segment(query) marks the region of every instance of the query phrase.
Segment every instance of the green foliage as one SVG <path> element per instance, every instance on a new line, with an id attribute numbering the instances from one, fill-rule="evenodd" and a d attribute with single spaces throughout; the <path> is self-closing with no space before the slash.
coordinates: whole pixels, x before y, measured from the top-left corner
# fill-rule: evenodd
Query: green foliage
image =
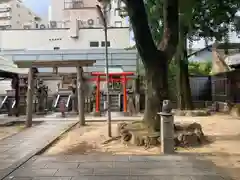
<path id="1" fill-rule="evenodd" d="M 212 63 L 210 61 L 207 61 L 203 62 L 189 62 L 188 65 L 189 71 L 189 75 L 196 76 L 206 76 L 210 75 L 210 74 L 212 67 Z M 173 79 L 175 79 L 176 74 L 178 66 L 173 62 L 174 63 L 170 63 L 169 68 L 169 76 L 170 80 Z"/>
<path id="2" fill-rule="evenodd" d="M 229 29 L 229 23 L 235 24 L 239 24 L 239 20 L 236 20 L 236 14 L 240 7 L 240 0 L 225 0 L 221 1 L 215 0 L 180 0 L 180 8 L 182 23 L 184 23 L 185 28 L 188 33 L 189 37 L 196 39 L 200 37 L 206 37 L 210 39 L 214 37 L 218 40 L 221 40 L 223 36 L 225 36 Z M 162 35 L 162 23 L 163 18 L 162 14 L 163 2 L 162 0 L 146 0 L 146 8 L 148 13 L 149 21 L 149 25 L 151 28 L 153 36 L 156 42 L 160 42 Z M 235 30 L 236 30 L 238 26 L 234 26 Z"/>
<path id="3" fill-rule="evenodd" d="M 163 34 L 162 22 L 163 18 L 162 12 L 163 6 L 162 2 L 158 2 L 161 0 L 147 0 L 145 4 L 146 9 L 147 11 L 149 24 L 153 38 L 157 44 L 161 39 Z"/>
<path id="4" fill-rule="evenodd" d="M 196 76 L 207 76 L 211 74 L 212 64 L 212 62 L 210 61 L 206 61 L 202 62 L 188 62 L 189 74 L 189 75 Z M 174 81 L 175 81 L 176 77 L 177 68 L 178 68 L 174 61 L 173 61 L 169 64 L 168 71 L 169 82 Z M 140 68 L 140 75 L 144 76 L 145 72 L 144 71 L 144 67 L 141 63 L 139 70 Z M 175 83 L 174 85 L 176 85 Z"/>
<path id="5" fill-rule="evenodd" d="M 189 75 L 194 76 L 206 76 L 210 75 L 211 70 L 212 66 L 212 63 L 209 61 L 205 61 L 207 62 L 189 62 L 188 66 L 189 70 Z M 168 75 L 169 93 L 171 100 L 176 100 L 176 78 L 177 70 L 178 68 L 174 61 L 173 61 L 169 64 Z"/>
<path id="6" fill-rule="evenodd" d="M 209 62 L 189 62 L 188 66 L 189 68 L 189 75 L 194 75 L 205 76 L 210 75 L 210 74 L 212 67 L 212 63 L 208 61 Z"/>

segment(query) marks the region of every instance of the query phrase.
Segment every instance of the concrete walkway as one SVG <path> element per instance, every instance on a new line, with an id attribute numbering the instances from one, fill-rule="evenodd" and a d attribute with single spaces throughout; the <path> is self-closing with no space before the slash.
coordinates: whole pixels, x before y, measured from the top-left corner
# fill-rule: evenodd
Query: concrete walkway
<path id="1" fill-rule="evenodd" d="M 62 118 L 61 115 L 61 113 L 51 113 L 53 114 L 43 115 L 37 115 L 33 116 L 33 121 L 76 121 L 78 120 L 78 116 L 76 115 L 67 115 L 67 117 L 66 118 Z M 128 116 L 130 117 L 117 115 L 116 116 L 112 116 L 112 121 L 133 121 L 142 120 L 143 116 L 144 115 L 140 114 L 136 116 Z M 27 116 L 13 117 L 15 116 L 9 117 L 6 115 L 0 115 L 0 125 L 3 124 L 14 121 L 25 121 L 26 117 Z M 85 118 L 86 122 L 96 122 L 107 121 L 107 117 L 106 116 L 96 117 L 90 115 L 86 115 Z"/>
<path id="2" fill-rule="evenodd" d="M 52 141 L 61 134 L 61 133 L 72 125 L 77 121 L 71 121 L 55 122 L 51 121 L 53 122 L 44 122 L 40 124 L 9 137 L 0 141 L 0 179 L 17 167 L 22 163 L 27 160 L 44 147 L 50 142 Z"/>
<path id="3" fill-rule="evenodd" d="M 47 156 L 36 156 L 30 160 L 7 177 L 4 180 L 62 180 L 119 180 L 231 180 L 228 176 L 223 174 L 221 170 L 216 168 L 211 162 L 200 160 L 193 156 L 176 155 L 154 156 L 136 156 L 120 155 L 116 156 L 103 154 L 91 155 Z"/>

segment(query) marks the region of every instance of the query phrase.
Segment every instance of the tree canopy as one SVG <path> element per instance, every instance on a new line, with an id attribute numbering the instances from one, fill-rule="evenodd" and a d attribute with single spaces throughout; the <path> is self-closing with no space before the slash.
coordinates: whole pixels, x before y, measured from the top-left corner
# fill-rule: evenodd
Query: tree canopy
<path id="1" fill-rule="evenodd" d="M 194 40 L 198 39 L 202 37 L 211 39 L 216 37 L 216 40 L 220 40 L 228 33 L 229 29 L 234 30 L 239 30 L 239 19 L 236 14 L 240 8 L 240 0 L 226 0 L 222 1 L 214 0 L 181 0 L 179 6 L 180 10 L 180 14 L 182 15 L 183 22 L 190 38 Z M 146 7 L 148 14 L 149 24 L 153 37 L 156 42 L 160 41 L 162 36 L 163 14 L 162 15 L 163 1 L 161 0 L 146 0 Z M 231 23 L 233 26 L 229 26 Z"/>
<path id="2" fill-rule="evenodd" d="M 224 0 L 220 2 L 216 0 L 140 0 L 122 0 L 126 5 L 125 11 L 127 11 L 134 35 L 137 49 L 143 63 L 145 69 L 146 87 L 146 102 L 144 116 L 144 122 L 154 129 L 159 128 L 159 123 L 160 121 L 157 112 L 161 111 L 161 105 L 163 100 L 168 98 L 168 65 L 176 52 L 179 42 L 179 29 L 183 30 L 184 35 L 193 38 L 200 37 L 211 38 L 215 37 L 219 41 L 228 31 L 230 22 L 233 22 L 236 13 L 240 5 L 240 0 Z M 186 50 L 183 55 L 186 56 Z M 181 24 L 181 28 L 179 28 L 179 24 Z"/>

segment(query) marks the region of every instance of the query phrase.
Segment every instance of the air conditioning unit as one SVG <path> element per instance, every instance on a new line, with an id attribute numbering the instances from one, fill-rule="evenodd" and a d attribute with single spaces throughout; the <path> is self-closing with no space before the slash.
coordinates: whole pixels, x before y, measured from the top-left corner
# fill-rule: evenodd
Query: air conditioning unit
<path id="1" fill-rule="evenodd" d="M 50 21 L 50 28 L 57 28 L 57 22 L 55 21 Z"/>
<path id="2" fill-rule="evenodd" d="M 88 26 L 92 27 L 94 24 L 94 20 L 92 19 L 88 19 L 87 22 Z"/>
<path id="3" fill-rule="evenodd" d="M 79 31 L 79 21 L 76 19 L 71 21 L 69 30 L 70 32 L 70 37 L 73 38 L 78 38 L 79 34 L 78 35 Z"/>
<path id="4" fill-rule="evenodd" d="M 83 0 L 73 0 L 72 3 L 73 9 L 83 8 L 84 6 Z"/>
<path id="5" fill-rule="evenodd" d="M 41 29 L 45 29 L 46 27 L 46 25 L 44 24 L 42 24 L 38 27 Z"/>
<path id="6" fill-rule="evenodd" d="M 31 29 L 33 27 L 29 24 L 25 24 L 27 25 L 23 25 L 23 29 Z"/>

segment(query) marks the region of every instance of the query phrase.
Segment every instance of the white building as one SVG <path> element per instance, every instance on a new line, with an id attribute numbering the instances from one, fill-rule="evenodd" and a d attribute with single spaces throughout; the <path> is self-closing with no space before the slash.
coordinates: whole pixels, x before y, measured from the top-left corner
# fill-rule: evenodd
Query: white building
<path id="1" fill-rule="evenodd" d="M 73 29 L 62 28 L 58 29 L 47 28 L 45 29 L 16 29 L 0 31 L 0 47 L 2 51 L 11 50 L 42 50 L 75 49 L 79 50 L 84 49 L 89 49 L 104 48 L 105 44 L 104 39 L 104 33 L 102 28 L 87 28 L 77 29 L 73 28 Z M 108 47 L 111 48 L 123 49 L 129 47 L 130 37 L 128 28 L 108 28 Z"/>
<path id="2" fill-rule="evenodd" d="M 41 21 L 41 18 L 39 17 L 26 7 L 24 5 L 20 0 L 1 0 L 0 3 L 0 29 L 22 29 L 26 23 L 30 23 L 37 22 Z"/>
<path id="3" fill-rule="evenodd" d="M 97 20 L 99 16 L 96 9 L 97 1 L 95 0 L 71 0 L 52 0 L 52 6 L 49 8 L 50 12 L 50 21 L 45 23 L 44 22 L 40 23 L 38 27 L 30 24 L 27 28 L 21 29 L 8 29 L 0 31 L 0 43 L 1 55 L 10 60 L 16 60 L 19 58 L 23 58 L 26 60 L 31 60 L 72 59 L 93 59 L 97 61 L 95 66 L 87 71 L 105 71 L 104 56 L 105 38 L 102 24 Z M 116 14 L 118 5 L 113 3 L 113 8 L 108 11 L 108 32 L 107 30 L 108 39 L 107 44 L 109 48 L 109 53 L 110 65 L 114 66 L 121 66 L 124 71 L 135 71 L 136 63 L 136 51 L 125 52 L 125 48 L 129 47 L 130 43 L 130 33 L 127 21 L 119 17 L 117 13 Z M 42 72 L 52 72 L 52 68 L 41 68 Z M 67 68 L 65 69 L 60 69 L 59 72 L 74 72 Z"/>
<path id="4" fill-rule="evenodd" d="M 68 27 L 70 26 L 70 22 L 77 20 L 78 20 L 79 27 L 97 27 L 102 26 L 101 23 L 98 13 L 96 9 L 96 5 L 99 4 L 97 0 L 51 0 L 51 5 L 49 8 L 49 21 L 57 22 L 55 23 L 57 27 Z M 126 19 L 121 17 L 120 16 L 119 11 L 119 7 L 123 4 L 118 4 L 118 0 L 114 0 L 107 10 L 108 24 L 108 26 L 113 27 L 128 27 L 129 25 Z"/>
<path id="5" fill-rule="evenodd" d="M 0 47 L 2 51 L 11 50 L 17 50 L 21 49 L 28 50 L 36 49 L 41 50 L 73 49 L 80 49 L 103 48 L 105 47 L 103 27 L 99 19 L 99 16 L 96 9 L 97 1 L 95 0 L 51 0 L 50 15 L 51 17 L 49 22 L 39 22 L 37 27 L 35 22 L 24 23 L 23 28 L 17 27 L 12 25 L 11 28 L 0 32 Z M 108 41 L 107 43 L 109 48 L 123 49 L 129 47 L 130 43 L 130 34 L 128 25 L 126 21 L 118 16 L 116 8 L 117 8 L 116 2 L 108 12 L 109 21 L 108 26 Z M 5 10 L 12 14 L 9 19 L 9 23 L 14 23 L 10 21 L 14 19 L 14 14 L 17 14 L 19 10 L 13 9 L 18 7 L 24 7 L 19 0 L 9 0 L 5 2 L 6 7 Z"/>

